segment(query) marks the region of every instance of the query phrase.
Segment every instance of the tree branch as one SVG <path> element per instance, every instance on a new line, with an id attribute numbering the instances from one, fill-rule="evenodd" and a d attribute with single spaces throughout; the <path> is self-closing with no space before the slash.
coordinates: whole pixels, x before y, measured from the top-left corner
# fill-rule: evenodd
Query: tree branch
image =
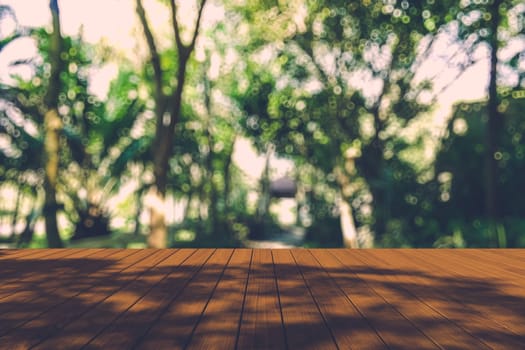
<path id="1" fill-rule="evenodd" d="M 46 104 L 49 109 L 56 108 L 58 104 L 58 97 L 60 90 L 60 75 L 63 63 L 61 58 L 62 48 L 61 23 L 59 17 L 59 10 L 57 0 L 50 0 L 49 6 L 51 10 L 52 16 L 53 31 L 50 39 L 51 43 L 51 47 L 49 55 L 49 59 L 51 64 L 51 74 L 49 78 L 49 86 L 45 98 Z"/>
<path id="2" fill-rule="evenodd" d="M 177 8 L 175 0 L 170 0 L 170 5 L 172 20 L 173 29 L 176 42 L 177 48 L 179 52 L 181 52 L 187 47 L 182 43 L 177 17 Z"/>
<path id="3" fill-rule="evenodd" d="M 198 15 L 195 28 L 191 42 L 189 46 L 190 53 L 192 51 L 195 45 L 196 39 L 200 29 L 200 23 L 202 18 L 203 10 L 207 0 L 202 0 L 201 5 L 198 11 Z"/>
<path id="4" fill-rule="evenodd" d="M 162 98 L 163 94 L 162 89 L 163 74 L 160 62 L 160 58 L 153 34 L 151 30 L 150 26 L 147 20 L 144 8 L 141 0 L 136 0 L 136 11 L 138 15 L 143 28 L 144 33 L 151 57 L 151 63 L 153 67 L 154 71 L 155 89 L 155 93 L 158 101 Z"/>
<path id="5" fill-rule="evenodd" d="M 195 45 L 196 39 L 198 35 L 204 7 L 205 7 L 206 0 L 202 0 L 201 4 L 198 10 L 196 25 L 193 33 L 191 41 L 189 45 L 185 45 L 182 41 L 180 33 L 179 24 L 177 18 L 177 6 L 175 0 L 170 0 L 170 5 L 172 20 L 173 29 L 175 37 L 177 47 L 180 53 L 188 55 L 191 53 Z"/>

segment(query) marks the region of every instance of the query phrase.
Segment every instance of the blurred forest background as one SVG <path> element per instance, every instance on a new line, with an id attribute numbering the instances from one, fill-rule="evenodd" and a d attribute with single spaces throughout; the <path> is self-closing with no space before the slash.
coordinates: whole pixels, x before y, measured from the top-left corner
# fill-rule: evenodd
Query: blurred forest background
<path id="1" fill-rule="evenodd" d="M 122 31 L 118 19 L 132 5 L 131 45 L 126 50 L 107 39 L 87 40 L 88 26 L 69 33 L 62 28 L 73 12 L 62 10 L 76 1 L 43 0 L 46 11 L 38 11 L 37 1 L 17 1 L 45 18 L 45 24 L 23 24 L 13 1 L 0 1 L 0 245 L 12 247 L 116 246 L 131 247 L 243 246 L 249 242 L 298 233 L 298 245 L 321 247 L 525 247 L 525 75 L 525 3 L 521 0 L 315 0 L 199 0 L 195 1 L 149 0 L 90 2 L 89 17 L 113 20 L 114 28 L 104 25 L 106 31 Z M 467 99 L 470 90 L 482 91 L 478 97 Z"/>

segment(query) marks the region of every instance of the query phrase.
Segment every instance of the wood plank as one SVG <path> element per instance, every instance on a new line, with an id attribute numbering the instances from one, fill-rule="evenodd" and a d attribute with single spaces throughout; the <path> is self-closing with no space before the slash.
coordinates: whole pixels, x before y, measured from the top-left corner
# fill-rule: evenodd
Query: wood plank
<path id="1" fill-rule="evenodd" d="M 518 256 L 524 258 L 525 258 L 525 249 L 523 248 L 517 248 L 503 249 L 495 248 L 491 250 L 493 250 L 503 252 L 506 254 L 514 256 Z"/>
<path id="2" fill-rule="evenodd" d="M 437 348 L 436 344 L 422 333 L 379 295 L 372 290 L 366 283 L 356 278 L 352 279 L 341 285 L 332 279 L 310 252 L 305 252 L 297 256 L 297 263 L 307 272 L 303 272 L 313 294 L 321 308 L 330 328 L 334 330 L 334 335 L 342 347 L 352 346 L 358 348 L 384 348 L 385 344 L 389 347 L 403 347 L 408 341 L 416 349 L 433 349 Z M 334 274 L 342 272 L 341 266 L 337 266 L 336 261 L 327 259 L 325 267 Z M 348 337 L 348 322 L 354 323 L 353 327 L 361 331 L 354 332 L 352 338 Z M 345 314 L 351 314 L 347 322 L 339 322 L 345 319 Z"/>
<path id="3" fill-rule="evenodd" d="M 10 283 L 18 281 L 22 277 L 37 278 L 42 276 L 41 271 L 46 271 L 60 265 L 61 259 L 73 254 L 77 254 L 77 251 L 62 249 L 54 249 L 52 250 L 43 250 L 33 253 L 35 254 L 24 255 L 23 257 L 10 259 L 2 262 L 2 268 L 3 274 L 2 278 L 6 285 Z M 39 268 L 36 272 L 33 264 L 38 264 Z"/>
<path id="4" fill-rule="evenodd" d="M 439 312 L 473 336 L 495 349 L 506 349 L 523 348 L 523 343 L 511 332 L 495 322 L 490 314 L 482 314 L 477 307 L 465 304 L 469 298 L 475 298 L 477 292 L 475 281 L 471 279 L 455 278 L 441 268 L 436 267 L 416 256 L 420 254 L 428 254 L 429 250 L 412 251 L 407 256 L 406 251 L 397 250 L 393 251 L 383 250 L 381 251 L 369 251 L 368 253 L 375 256 L 392 265 L 390 272 L 395 275 L 403 273 L 410 276 L 410 282 L 404 286 L 431 307 Z M 437 260 L 441 263 L 449 258 L 443 250 L 441 258 Z M 488 302 L 498 303 L 497 299 Z"/>
<path id="5" fill-rule="evenodd" d="M 480 313 L 481 317 L 487 317 L 496 322 L 503 330 L 513 332 L 518 341 L 525 343 L 525 290 L 524 279 L 518 279 L 510 273 L 505 273 L 482 262 L 479 266 L 467 258 L 467 251 L 463 260 L 455 252 L 451 250 L 440 252 L 433 251 L 423 252 L 411 252 L 411 256 L 424 262 L 428 265 L 433 266 L 437 275 L 447 279 L 451 289 L 455 290 L 457 294 L 463 294 L 461 301 L 463 305 L 468 306 Z M 448 270 L 445 274 L 439 271 L 442 267 Z M 497 303 L 490 301 L 498 299 Z"/>
<path id="6" fill-rule="evenodd" d="M 194 331 L 187 349 L 234 349 L 236 343 L 239 330 L 244 299 L 246 292 L 250 266 L 252 258 L 252 250 L 248 249 L 236 249 L 227 266 L 209 302 L 204 311 L 201 319 Z"/>
<path id="7" fill-rule="evenodd" d="M 42 313 L 36 318 L 32 319 L 0 338 L 0 343 L 8 348 L 33 346 L 54 335 L 60 330 L 84 314 L 92 308 L 135 279 L 146 270 L 158 262 L 158 256 L 160 252 L 153 249 L 145 249 L 137 252 L 118 261 L 101 271 L 97 271 L 88 278 L 79 282 L 78 286 L 65 284 L 60 288 L 67 291 L 70 287 L 79 292 L 74 297 L 63 300 L 57 294 L 58 304 Z"/>
<path id="8" fill-rule="evenodd" d="M 359 251 L 346 253 L 344 259 L 348 263 L 356 270 L 356 275 L 366 280 L 370 287 L 380 294 L 392 305 L 420 330 L 424 333 L 436 343 L 446 349 L 452 348 L 459 349 L 469 348 L 484 349 L 491 349 L 486 344 L 480 341 L 472 335 L 437 311 L 427 304 L 415 294 L 403 286 L 412 283 L 411 277 L 403 273 L 397 274 L 391 270 L 389 265 L 365 252 Z"/>
<path id="9" fill-rule="evenodd" d="M 434 348 L 525 349 L 525 250 L 472 249 L 468 250 L 347 250 L 343 249 L 297 250 L 204 249 L 160 250 L 43 249 L 39 250 L 17 250 L 0 256 L 0 348 L 13 349 L 34 347 L 42 349 L 81 348 L 85 349 L 154 348 L 194 349 L 209 348 L 272 348 L 310 349 L 315 348 L 364 349 L 397 348 Z"/>
<path id="10" fill-rule="evenodd" d="M 480 249 L 481 252 L 492 255 L 493 260 L 494 259 L 498 259 L 503 256 L 504 257 L 508 260 L 510 261 L 512 260 L 514 264 L 520 264 L 522 267 L 525 262 L 525 254 L 519 249 Z M 497 258 L 493 257 L 497 255 Z"/>
<path id="11" fill-rule="evenodd" d="M 214 291 L 221 276 L 233 253 L 233 249 L 218 249 L 213 254 L 206 262 L 206 263 L 193 279 L 188 283 L 181 293 L 164 311 L 160 318 L 156 320 L 152 327 L 136 347 L 138 349 L 181 349 L 188 345 L 192 333 L 208 303 L 212 294 Z"/>
<path id="12" fill-rule="evenodd" d="M 105 265 L 87 260 L 79 266 L 68 268 L 70 264 L 61 263 L 67 270 L 57 275 L 46 272 L 40 272 L 47 278 L 44 282 L 38 283 L 28 283 L 24 284 L 17 290 L 12 291 L 12 294 L 0 299 L 0 336 L 3 335 L 27 321 L 37 316 L 44 311 L 52 307 L 68 296 L 60 292 L 59 287 L 69 283 L 75 284 L 79 275 L 88 274 L 100 269 Z M 86 250 L 84 251 L 75 253 L 76 259 L 81 258 L 82 253 L 101 258 L 109 254 L 109 252 L 102 250 Z M 38 265 L 34 263 L 34 270 L 38 270 Z"/>
<path id="13" fill-rule="evenodd" d="M 37 346 L 36 348 L 47 349 L 76 348 L 82 347 L 99 334 L 109 325 L 127 311 L 150 290 L 156 284 L 168 274 L 172 262 L 170 259 L 176 254 L 176 250 L 165 249 L 158 252 L 150 267 L 129 283 L 92 308 L 80 318 L 70 323 L 57 334 Z"/>
<path id="14" fill-rule="evenodd" d="M 124 314 L 88 343 L 85 349 L 130 349 L 145 336 L 153 323 L 156 322 L 166 308 L 180 293 L 187 284 L 201 268 L 206 260 L 211 256 L 213 250 L 207 250 L 181 249 L 178 253 L 171 258 L 169 262 L 169 272 L 167 276 L 158 283 L 150 290 L 136 303 L 129 309 Z"/>
<path id="15" fill-rule="evenodd" d="M 31 258 L 42 257 L 42 256 L 54 254 L 63 250 L 64 249 L 43 249 L 28 248 L 24 249 L 2 249 L 1 251 L 6 253 L 0 256 L 0 261 L 5 260 L 24 258 L 31 257 Z M 13 253 L 8 253 L 11 252 Z"/>
<path id="16" fill-rule="evenodd" d="M 0 336 L 4 335 L 8 332 L 40 314 L 62 300 L 56 297 L 56 291 L 63 283 L 69 279 L 72 283 L 76 283 L 78 276 L 91 267 L 84 267 L 75 268 L 67 267 L 62 267 L 62 273 L 56 269 L 50 270 L 48 265 L 43 263 L 37 266 L 33 266 L 33 272 L 39 273 L 38 279 L 25 278 L 21 278 L 21 283 L 14 285 L 15 288 L 4 291 L 0 300 Z M 82 254 L 84 253 L 76 250 L 73 254 Z M 61 263 L 63 266 L 64 261 L 59 260 L 54 263 Z M 39 270 L 39 267 L 44 267 L 44 270 Z M 90 254 L 93 252 L 84 252 Z"/>
<path id="17" fill-rule="evenodd" d="M 297 280 L 304 281 L 303 275 L 292 254 L 292 250 L 288 249 L 271 249 L 272 255 L 276 277 L 278 281 L 292 279 Z"/>
<path id="18" fill-rule="evenodd" d="M 282 349 L 286 348 L 286 344 L 279 301 L 271 251 L 266 249 L 259 249 L 254 250 L 242 316 L 237 348 L 242 349 Z"/>
<path id="19" fill-rule="evenodd" d="M 1 249 L 0 247 L 0 261 L 5 260 L 12 259 L 16 257 L 21 257 L 33 254 L 38 251 L 40 251 L 43 249 Z"/>
<path id="20" fill-rule="evenodd" d="M 457 250 L 451 250 L 449 253 L 453 258 L 462 260 L 462 262 L 482 273 L 495 273 L 500 276 L 505 274 L 505 279 L 515 281 L 521 286 L 525 277 L 525 263 L 520 263 L 512 259 L 508 260 L 503 254 L 499 254 L 496 258 L 492 255 L 487 255 L 483 250 L 465 249 L 460 252 L 459 256 Z"/>
<path id="21" fill-rule="evenodd" d="M 48 271 L 40 271 L 41 264 L 37 261 L 33 262 L 35 266 L 34 270 L 39 272 L 47 280 L 43 283 L 33 285 L 26 288 L 1 300 L 0 311 L 0 336 L 8 332 L 10 329 L 15 328 L 40 314 L 45 311 L 64 301 L 69 289 L 65 290 L 64 285 L 79 286 L 78 275 L 87 277 L 92 273 L 104 267 L 104 263 L 97 260 L 92 260 L 80 262 L 76 260 L 79 266 L 73 266 L 68 273 L 61 275 L 50 275 Z M 101 259 L 113 254 L 108 250 L 94 250 L 95 254 L 90 254 L 91 250 L 75 250 L 75 254 L 83 252 L 87 254 L 91 259 Z M 70 262 L 64 259 L 61 264 L 68 267 Z M 122 251 L 121 253 L 130 256 L 131 252 Z"/>
<path id="22" fill-rule="evenodd" d="M 494 290 L 498 289 L 507 296 L 512 296 L 517 298 L 513 305 L 507 305 L 511 309 L 516 310 L 516 308 L 524 313 L 523 304 L 520 299 L 524 296 L 525 278 L 518 273 L 500 267 L 503 263 L 499 260 L 495 260 L 491 262 L 480 258 L 476 260 L 475 256 L 469 254 L 473 252 L 465 252 L 459 256 L 455 250 L 446 251 L 446 261 L 444 261 L 437 266 L 435 262 L 441 260 L 429 260 L 427 254 L 438 259 L 444 258 L 437 252 L 429 252 L 426 254 L 415 254 L 416 258 L 420 258 L 428 262 L 437 267 L 444 266 L 451 275 L 456 276 L 460 276 L 472 279 L 473 278 L 480 279 L 482 286 L 486 288 L 489 284 Z M 510 302 L 510 297 L 505 301 Z"/>
<path id="23" fill-rule="evenodd" d="M 23 249 L 17 248 L 0 248 L 0 256 L 8 255 L 10 254 L 14 254 L 19 252 Z"/>
<path id="24" fill-rule="evenodd" d="M 289 250 L 283 250 L 277 249 L 272 251 L 277 279 L 279 298 L 281 306 L 286 337 L 288 348 L 293 349 L 309 349 L 334 348 L 335 346 L 332 335 L 314 299 L 309 291 L 300 269 L 298 267 L 294 258 Z"/>
<path id="25" fill-rule="evenodd" d="M 58 278 L 62 278 L 77 274 L 77 270 L 74 265 L 63 264 L 65 259 L 83 259 L 95 254 L 107 255 L 110 253 L 100 249 L 88 249 L 69 252 L 64 250 L 63 255 L 53 255 L 53 259 L 37 260 L 20 260 L 12 266 L 13 271 L 12 274 L 5 273 L 11 277 L 2 278 L 4 282 L 0 287 L 0 301 L 5 302 L 9 302 L 7 298 L 18 292 L 33 292 L 46 288 L 51 284 L 56 283 Z M 55 278 L 49 278 L 50 273 Z"/>

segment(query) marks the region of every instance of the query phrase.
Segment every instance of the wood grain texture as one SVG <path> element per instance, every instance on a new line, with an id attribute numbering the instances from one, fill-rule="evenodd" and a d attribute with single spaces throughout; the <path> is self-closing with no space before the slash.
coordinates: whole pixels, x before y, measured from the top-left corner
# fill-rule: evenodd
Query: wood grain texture
<path id="1" fill-rule="evenodd" d="M 326 349 L 466 349 L 525 349 L 525 250 L 470 249 L 464 250 L 401 249 L 397 250 L 298 249 L 290 250 L 204 249 L 129 250 L 120 249 L 0 250 L 0 349 Z"/>
<path id="2" fill-rule="evenodd" d="M 389 273 L 391 266 L 379 259 L 373 257 L 369 254 L 361 254 L 358 252 L 351 255 L 346 255 L 341 259 L 357 266 L 363 266 L 370 273 L 356 272 L 357 276 L 365 280 L 372 289 L 381 295 L 394 307 L 421 331 L 431 338 L 435 343 L 446 349 L 453 348 L 459 349 L 473 347 L 477 349 L 488 349 L 487 345 L 474 337 L 459 326 L 451 321 L 438 311 L 434 309 L 425 302 L 425 295 L 419 295 L 412 292 L 409 286 L 412 282 L 410 272 L 406 274 L 395 274 Z M 367 268 L 372 265 L 375 268 Z M 378 272 L 373 270 L 378 268 Z"/>
<path id="3" fill-rule="evenodd" d="M 186 346 L 190 339 L 194 329 L 198 323 L 214 291 L 221 276 L 233 253 L 233 249 L 225 249 L 221 250 L 215 250 L 209 259 L 202 261 L 204 265 L 178 296 L 165 310 L 139 345 L 137 349 L 182 349 Z"/>
<path id="4" fill-rule="evenodd" d="M 286 338 L 288 347 L 292 349 L 311 349 L 334 348 L 335 344 L 331 332 L 321 314 L 317 303 L 310 291 L 301 271 L 290 250 L 273 250 L 273 254 L 276 273 L 279 291 L 280 302 L 282 310 Z"/>
<path id="5" fill-rule="evenodd" d="M 282 318 L 280 305 L 278 296 L 272 256 L 270 250 L 254 250 L 252 260 L 244 304 L 237 347 L 240 349 L 282 349 L 286 348 Z"/>

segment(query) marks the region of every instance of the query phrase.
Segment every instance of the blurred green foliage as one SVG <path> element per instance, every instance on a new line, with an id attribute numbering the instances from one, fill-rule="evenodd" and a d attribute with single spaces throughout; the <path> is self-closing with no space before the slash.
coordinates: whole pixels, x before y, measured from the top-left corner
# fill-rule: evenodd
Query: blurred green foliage
<path id="1" fill-rule="evenodd" d="M 177 124 L 168 173 L 168 196 L 182 214 L 168 227 L 171 247 L 197 247 L 242 246 L 248 238 L 264 238 L 281 231 L 277 218 L 252 203 L 251 196 L 268 196 L 268 178 L 254 185 L 233 160 L 237 142 L 246 137 L 261 155 L 274 148 L 277 155 L 294 161 L 299 211 L 297 225 L 305 228 L 305 247 L 336 247 L 344 245 L 338 202 L 348 202 L 360 246 L 394 247 L 525 247 L 525 203 L 519 195 L 525 192 L 525 141 L 524 56 L 522 50 L 502 59 L 498 95 L 498 109 L 504 121 L 495 158 L 498 165 L 498 190 L 502 199 L 497 220 L 487 220 L 485 210 L 484 156 L 486 148 L 487 102 L 457 102 L 441 134 L 437 135 L 429 124 L 441 88 L 434 78 L 421 71 L 424 62 L 435 55 L 434 45 L 445 38 L 457 50 L 442 53 L 441 58 L 450 72 L 461 72 L 479 60 L 479 49 L 489 44 L 492 2 L 452 1 L 256 1 L 224 0 L 225 17 L 201 35 L 199 55 L 190 56 L 180 118 Z M 85 43 L 81 37 L 64 37 L 62 58 L 65 68 L 60 77 L 59 113 L 63 123 L 58 194 L 65 223 L 62 235 L 65 240 L 126 233 L 137 235 L 148 233 L 142 218 L 148 211 L 148 190 L 152 185 L 155 127 L 151 68 L 118 58 L 119 70 L 105 98 L 93 94 L 89 75 L 110 61 L 106 48 Z M 0 206 L 1 223 L 13 226 L 7 239 L 23 246 L 41 246 L 40 238 L 30 235 L 42 213 L 43 150 L 43 102 L 49 79 L 49 35 L 43 27 L 0 34 L 0 52 L 22 36 L 27 35 L 36 41 L 39 55 L 14 61 L 8 68 L 30 67 L 31 77 L 14 76 L 11 82 L 0 82 L 0 190 L 20 200 Z M 523 8 L 518 1 L 500 1 L 502 43 L 523 39 Z M 174 86 L 177 51 L 171 48 L 159 52 L 166 96 Z M 6 6 L 0 6 L 0 22 L 13 14 Z M 114 205 L 122 195 L 124 204 Z"/>

